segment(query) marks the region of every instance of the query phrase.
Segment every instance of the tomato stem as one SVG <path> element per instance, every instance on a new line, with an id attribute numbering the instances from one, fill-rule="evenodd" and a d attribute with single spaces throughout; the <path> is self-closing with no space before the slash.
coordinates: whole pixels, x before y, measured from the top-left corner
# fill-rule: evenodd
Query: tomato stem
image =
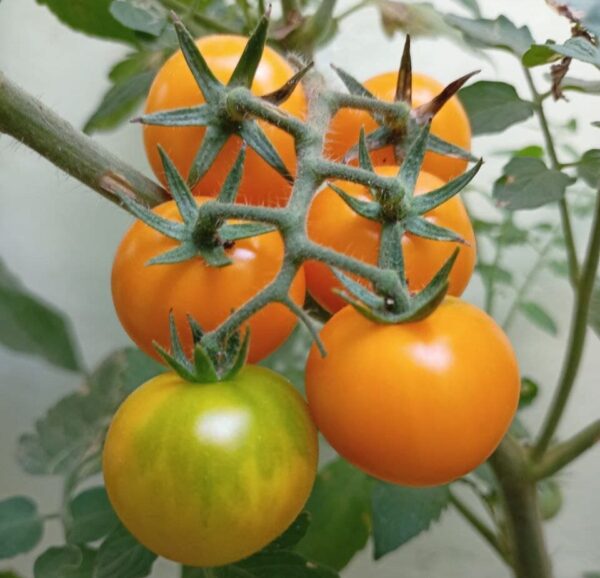
<path id="1" fill-rule="evenodd" d="M 38 100 L 31 96 L 0 72 L 0 132 L 8 134 L 37 152 L 56 166 L 96 191 L 112 202 L 121 204 L 120 196 L 134 197 L 146 204 L 155 205 L 170 199 L 165 190 L 100 146 L 91 138 L 77 130 Z"/>

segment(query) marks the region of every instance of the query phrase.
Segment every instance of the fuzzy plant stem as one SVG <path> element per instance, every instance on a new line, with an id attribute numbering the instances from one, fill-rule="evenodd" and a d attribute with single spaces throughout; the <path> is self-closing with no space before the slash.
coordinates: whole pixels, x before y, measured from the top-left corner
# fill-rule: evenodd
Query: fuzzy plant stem
<path id="1" fill-rule="evenodd" d="M 0 132 L 9 135 L 36 151 L 59 168 L 114 202 L 120 203 L 119 195 L 131 196 L 144 203 L 152 206 L 169 199 L 164 189 L 101 147 L 91 138 L 81 133 L 55 113 L 15 84 L 0 72 Z"/>
<path id="2" fill-rule="evenodd" d="M 516 578 L 554 578 L 545 542 L 537 497 L 536 481 L 531 478 L 529 459 L 523 447 L 511 437 L 507 436 L 490 459 L 490 464 L 500 485 L 503 508 L 505 513 L 508 536 L 509 555 Z"/>

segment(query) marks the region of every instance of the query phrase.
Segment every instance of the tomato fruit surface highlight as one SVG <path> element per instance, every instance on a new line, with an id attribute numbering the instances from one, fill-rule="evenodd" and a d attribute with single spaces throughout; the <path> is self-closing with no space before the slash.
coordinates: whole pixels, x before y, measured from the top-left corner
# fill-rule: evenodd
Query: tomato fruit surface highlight
<path id="1" fill-rule="evenodd" d="M 206 102 L 189 69 L 181 51 L 177 51 L 162 67 L 155 78 L 148 95 L 145 110 L 146 114 L 172 109 L 196 106 Z M 154 173 L 166 185 L 163 168 L 157 146 L 161 145 L 182 175 L 187 176 L 205 133 L 205 127 L 169 127 L 145 125 L 143 130 L 146 152 Z M 238 196 L 238 201 L 256 204 L 284 205 L 292 187 L 277 171 L 272 168 L 253 150 L 248 148 L 243 177 Z M 223 83 L 228 82 L 247 43 L 246 37 L 228 35 L 210 35 L 199 39 L 196 44 L 217 79 Z M 271 48 L 266 46 L 251 88 L 254 94 L 263 95 L 278 89 L 294 74 L 294 70 L 286 60 Z M 219 191 L 240 150 L 242 140 L 233 136 L 225 145 L 209 170 L 192 191 L 199 195 L 215 196 Z M 293 138 L 283 131 L 267 123 L 260 122 L 261 127 L 291 173 L 295 172 L 295 151 Z M 288 100 L 280 105 L 281 109 L 295 116 L 303 117 L 306 109 L 306 100 L 301 86 L 298 86 Z"/>
<path id="2" fill-rule="evenodd" d="M 172 309 L 185 351 L 189 353 L 194 345 L 187 317 L 189 313 L 206 332 L 214 329 L 236 310 L 272 281 L 280 270 L 284 254 L 284 243 L 279 233 L 275 232 L 236 241 L 233 247 L 226 251 L 233 264 L 223 267 L 209 267 L 199 258 L 175 264 L 146 265 L 150 259 L 176 247 L 178 243 L 138 220 L 126 234 L 117 250 L 112 271 L 112 291 L 114 306 L 122 325 L 133 341 L 146 353 L 162 362 L 153 345 L 154 340 L 166 349 L 170 350 L 169 314 Z M 291 333 L 297 322 L 295 315 L 280 303 L 271 303 L 253 315 L 242 328 L 249 327 L 251 332 L 248 361 L 255 362 L 265 357 L 280 346 Z M 302 268 L 291 285 L 289 295 L 299 305 L 303 304 L 305 293 L 304 274 Z M 154 213 L 173 221 L 181 219 L 174 200 L 155 207 Z M 196 198 L 201 203 L 212 199 Z"/>
<path id="3" fill-rule="evenodd" d="M 369 113 L 354 109 L 341 109 L 332 120 L 327 138 L 326 152 L 333 159 L 340 160 L 352 146 L 358 143 L 361 126 L 368 135 L 379 126 Z M 458 98 L 454 95 L 433 118 L 430 132 L 443 140 L 470 151 L 471 141 L 471 130 L 467 114 Z M 467 165 L 467 160 L 444 156 L 436 153 L 427 152 L 422 169 L 447 181 L 463 173 Z M 441 92 L 444 86 L 429 76 L 413 72 L 412 104 L 414 108 L 427 103 Z M 374 96 L 385 101 L 393 101 L 396 88 L 397 72 L 390 72 L 375 76 L 366 81 L 364 85 Z M 371 152 L 374 164 L 381 165 L 390 165 L 397 164 L 392 147 L 387 147 Z"/>
<path id="4" fill-rule="evenodd" d="M 348 305 L 328 321 L 320 333 L 328 354 L 322 358 L 314 345 L 310 352 L 306 372 L 306 389 L 310 412 L 318 428 L 332 446 L 347 460 L 376 478 L 403 485 L 428 486 L 447 483 L 464 475 L 485 461 L 495 449 L 507 431 L 518 406 L 520 383 L 518 364 L 509 340 L 493 319 L 481 310 L 456 298 L 449 297 L 428 317 L 422 321 L 396 325 L 379 324 L 365 318 Z"/>
<path id="5" fill-rule="evenodd" d="M 459 244 L 452 242 L 431 240 L 405 233 L 402 239 L 406 271 L 410 289 L 416 291 L 423 289 L 451 255 L 458 245 L 460 251 L 450 275 L 449 295 L 459 296 L 463 293 L 473 273 L 476 259 L 476 240 L 469 216 L 460 198 L 456 196 L 428 213 L 426 218 L 435 224 L 446 227 L 459 234 L 468 244 Z M 364 218 L 352 210 L 333 189 L 327 187 L 317 194 L 309 210 L 308 223 L 308 235 L 313 241 L 374 265 L 378 258 L 381 224 Z M 320 262 L 310 261 L 304 265 L 308 290 L 318 303 L 330 312 L 336 312 L 347 304 L 334 290 L 343 288 L 329 267 Z M 417 181 L 415 195 L 423 194 L 443 185 L 443 181 L 425 172 L 421 172 Z M 367 201 L 373 200 L 368 189 L 360 185 L 344 182 L 335 182 L 340 188 L 356 198 Z M 398 173 L 398 167 L 385 166 L 374 169 L 379 175 L 392 176 Z M 361 277 L 354 277 L 358 281 L 368 285 Z"/>
<path id="6" fill-rule="evenodd" d="M 145 546 L 157 554 L 180 563 L 195 566 L 216 566 L 231 563 L 253 554 L 277 537 L 291 524 L 306 502 L 315 478 L 318 454 L 317 434 L 303 399 L 282 376 L 263 367 L 246 366 L 230 381 L 208 384 L 189 383 L 171 372 L 153 378 L 130 395 L 116 413 L 108 433 L 103 454 L 103 473 L 109 498 L 122 523 Z"/>

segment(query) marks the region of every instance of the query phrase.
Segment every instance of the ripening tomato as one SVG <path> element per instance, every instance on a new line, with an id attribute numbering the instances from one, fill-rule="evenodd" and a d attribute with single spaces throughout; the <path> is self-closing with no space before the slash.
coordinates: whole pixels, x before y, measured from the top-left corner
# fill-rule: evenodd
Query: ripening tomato
<path id="1" fill-rule="evenodd" d="M 112 291 L 115 308 L 122 325 L 133 341 L 146 353 L 160 360 L 153 346 L 153 341 L 170 350 L 169 313 L 172 309 L 185 351 L 191 351 L 193 340 L 187 317 L 188 313 L 207 331 L 214 329 L 232 313 L 272 281 L 279 271 L 283 261 L 284 245 L 280 233 L 274 232 L 237 241 L 226 251 L 233 264 L 223 267 L 209 267 L 200 258 L 174 264 L 145 265 L 150 259 L 176 247 L 178 243 L 138 220 L 128 231 L 117 250 L 112 272 Z M 251 317 L 247 323 L 250 329 L 249 361 L 253 362 L 264 358 L 282 344 L 292 331 L 296 323 L 296 316 L 280 303 L 271 303 Z M 301 269 L 291 286 L 289 296 L 299 305 L 303 304 L 305 293 L 304 273 Z M 167 219 L 181 221 L 175 202 L 169 201 L 154 208 L 155 213 Z M 196 199 L 201 203 L 212 199 L 203 197 Z"/>
<path id="2" fill-rule="evenodd" d="M 377 264 L 381 226 L 378 222 L 369 220 L 357 214 L 330 188 L 325 188 L 317 194 L 309 210 L 308 225 L 308 235 L 313 241 L 372 264 Z M 460 251 L 450 275 L 449 295 L 460 296 L 468 284 L 474 269 L 476 257 L 476 238 L 467 212 L 459 196 L 455 197 L 426 214 L 427 219 L 435 224 L 449 228 L 463 237 L 468 244 L 460 246 Z M 402 238 L 406 272 L 410 289 L 416 291 L 423 289 L 450 256 L 458 244 L 452 242 L 431 240 L 406 233 Z M 308 290 L 318 303 L 330 312 L 336 312 L 347 303 L 333 290 L 343 288 L 329 267 L 320 262 L 310 261 L 304 265 Z M 425 172 L 421 172 L 417 181 L 415 195 L 423 194 L 443 185 L 443 181 Z M 338 181 L 337 185 L 349 194 L 363 200 L 373 200 L 369 192 L 364 186 Z M 374 169 L 379 175 L 394 176 L 399 167 L 385 166 Z M 357 281 L 367 284 L 362 278 L 356 277 Z"/>
<path id="3" fill-rule="evenodd" d="M 326 323 L 320 335 L 328 352 L 323 358 L 313 346 L 307 363 L 306 386 L 309 408 L 318 428 L 333 447 L 350 462 L 377 478 L 404 485 L 425 486 L 447 483 L 474 469 L 489 457 L 506 433 L 518 406 L 520 382 L 518 364 L 509 340 L 493 319 L 481 310 L 450 296 L 428 317 L 421 321 L 395 325 L 379 324 L 364 317 L 348 305 Z"/>
<path id="4" fill-rule="evenodd" d="M 342 109 L 336 114 L 331 123 L 327 139 L 326 153 L 333 159 L 340 160 L 352 146 L 358 143 L 361 126 L 363 126 L 367 134 L 377 128 L 378 124 L 367 112 L 354 109 Z M 431 132 L 439 138 L 470 151 L 471 139 L 471 130 L 467 114 L 456 96 L 450 99 L 435 116 L 432 122 Z M 423 170 L 448 181 L 464 172 L 467 165 L 467 160 L 448 157 L 436 153 L 428 152 L 424 159 Z M 444 86 L 432 78 L 423 74 L 413 73 L 412 103 L 414 108 L 427 103 L 441 92 Z M 365 82 L 364 86 L 377 97 L 385 101 L 393 101 L 396 88 L 397 72 L 390 72 L 373 77 Z M 396 164 L 392 147 L 387 147 L 372 152 L 373 163 L 380 165 Z"/>
<path id="5" fill-rule="evenodd" d="M 178 51 L 160 69 L 150 89 L 145 110 L 146 114 L 177 108 L 196 106 L 206 102 L 185 61 L 182 52 Z M 146 152 L 151 165 L 158 178 L 165 184 L 164 172 L 157 147 L 161 145 L 175 164 L 180 173 L 187 176 L 205 133 L 205 127 L 170 127 L 145 125 L 143 129 Z M 284 205 L 292 188 L 289 183 L 252 150 L 248 150 L 243 176 L 238 197 L 238 201 L 256 204 Z M 212 71 L 219 81 L 227 83 L 247 43 L 247 38 L 227 35 L 210 35 L 197 40 L 197 45 Z M 270 47 L 265 47 L 251 90 L 258 95 L 267 94 L 281 87 L 295 73 L 290 64 Z M 240 150 L 241 140 L 237 137 L 231 137 L 209 170 L 193 190 L 194 194 L 212 196 L 218 193 Z M 293 138 L 283 131 L 267 123 L 260 123 L 263 130 L 292 174 L 295 170 L 295 151 Z M 306 102 L 302 87 L 298 86 L 288 100 L 280 105 L 281 109 L 300 118 L 305 114 Z"/>
<path id="6" fill-rule="evenodd" d="M 154 552 L 179 563 L 196 566 L 217 566 L 237 561 L 261 549 L 284 531 L 300 512 L 309 495 L 316 473 L 318 450 L 317 434 L 303 399 L 282 376 L 263 367 L 246 366 L 230 381 L 205 384 L 190 383 L 171 372 L 153 378 L 130 395 L 118 410 L 109 429 L 103 456 L 103 473 L 109 498 L 120 520 L 141 543 Z"/>

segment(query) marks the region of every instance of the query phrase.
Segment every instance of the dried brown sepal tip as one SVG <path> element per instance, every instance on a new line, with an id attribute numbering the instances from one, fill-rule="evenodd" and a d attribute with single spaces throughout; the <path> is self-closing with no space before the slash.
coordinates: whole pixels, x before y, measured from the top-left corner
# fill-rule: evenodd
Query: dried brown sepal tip
<path id="1" fill-rule="evenodd" d="M 297 72 L 279 89 L 268 94 L 261 96 L 262 100 L 266 101 L 275 105 L 279 105 L 287 101 L 298 85 L 304 77 L 314 66 L 314 62 L 311 61 Z"/>
<path id="2" fill-rule="evenodd" d="M 410 106 L 412 105 L 412 71 L 411 48 L 411 44 L 410 35 L 407 35 L 405 42 L 399 70 L 395 93 L 395 101 L 399 101 L 404 102 Z"/>
<path id="3" fill-rule="evenodd" d="M 421 123 L 425 123 L 431 120 L 439 111 L 458 91 L 469 79 L 480 72 L 480 69 L 469 73 L 457 79 L 449 84 L 435 97 L 429 102 L 414 109 L 413 116 Z"/>

